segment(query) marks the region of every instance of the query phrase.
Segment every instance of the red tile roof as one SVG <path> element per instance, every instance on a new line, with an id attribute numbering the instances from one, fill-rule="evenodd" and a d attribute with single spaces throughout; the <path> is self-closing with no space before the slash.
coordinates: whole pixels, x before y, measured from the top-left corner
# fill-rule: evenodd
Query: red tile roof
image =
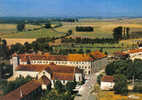
<path id="1" fill-rule="evenodd" d="M 142 49 L 132 49 L 134 50 L 130 50 L 123 52 L 125 53 L 129 53 L 127 54 L 134 53 L 142 52 Z"/>
<path id="2" fill-rule="evenodd" d="M 74 80 L 74 73 L 63 73 L 53 72 L 52 76 L 52 80 L 72 80 L 70 81 Z"/>
<path id="3" fill-rule="evenodd" d="M 102 82 L 114 82 L 114 77 L 112 76 L 110 76 L 106 75 L 108 76 L 103 76 L 102 78 Z"/>
<path id="4" fill-rule="evenodd" d="M 91 52 L 90 55 L 93 56 L 94 59 L 98 59 L 106 57 L 106 56 L 108 56 L 103 53 L 99 51 L 93 51 L 95 52 Z"/>
<path id="5" fill-rule="evenodd" d="M 52 55 L 46 54 L 42 55 L 38 54 L 19 54 L 19 57 L 22 62 L 27 62 L 29 60 L 42 60 L 57 61 L 93 61 L 93 60 L 90 56 L 89 54 L 69 54 L 68 56 L 60 55 Z"/>
<path id="6" fill-rule="evenodd" d="M 89 56 L 91 55 L 85 54 L 69 54 L 67 58 L 68 61 L 80 61 L 78 62 L 83 61 L 93 61 L 93 59 Z"/>
<path id="7" fill-rule="evenodd" d="M 65 80 L 74 80 L 74 74 L 77 73 L 82 73 L 83 71 L 82 70 L 75 67 L 60 65 L 51 64 L 49 65 L 20 65 L 15 69 L 18 71 L 35 71 L 39 72 L 45 70 L 51 74 L 52 76 L 53 81 L 54 79 Z"/>
<path id="8" fill-rule="evenodd" d="M 123 56 L 127 55 L 127 53 L 121 52 L 115 52 L 114 55 L 119 56 Z"/>
<path id="9" fill-rule="evenodd" d="M 40 87 L 41 85 L 40 81 L 36 80 L 33 80 L 29 82 L 16 89 L 13 91 L 12 91 L 6 95 L 0 98 L 0 100 L 20 100 L 25 96 L 27 96 L 29 94 L 33 91 Z"/>

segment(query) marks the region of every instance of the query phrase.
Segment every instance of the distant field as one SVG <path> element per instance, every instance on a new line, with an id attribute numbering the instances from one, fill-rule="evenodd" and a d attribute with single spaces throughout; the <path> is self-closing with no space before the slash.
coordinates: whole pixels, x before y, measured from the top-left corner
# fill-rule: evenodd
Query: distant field
<path id="1" fill-rule="evenodd" d="M 28 31 L 15 33 L 3 34 L 2 37 L 5 38 L 31 38 L 29 39 L 33 38 L 31 39 L 35 38 L 46 37 L 55 37 L 63 35 L 62 33 L 58 33 L 54 31 L 51 29 L 39 29 L 41 30 L 32 31 Z"/>
<path id="2" fill-rule="evenodd" d="M 8 46 L 18 43 L 24 44 L 26 42 L 30 43 L 36 40 L 34 39 L 21 39 L 17 38 L 19 39 L 15 38 L 6 38 L 4 39 L 8 42 L 7 43 Z"/>
<path id="3" fill-rule="evenodd" d="M 112 38 L 113 29 L 116 27 L 121 26 L 123 26 L 130 27 L 130 31 L 133 37 L 142 37 L 142 18 L 132 19 L 95 19 L 91 18 L 89 19 L 80 19 L 80 21 L 78 22 L 73 23 L 69 22 L 62 22 L 63 26 L 61 27 L 56 28 L 57 31 L 62 32 L 66 32 L 71 29 L 73 30 L 73 34 L 72 37 L 82 37 L 99 38 Z M 56 31 L 41 29 L 43 30 L 38 31 L 20 32 L 16 33 L 16 25 L 14 24 L 0 24 L 0 34 L 2 34 L 2 38 L 3 37 L 10 38 L 32 38 L 45 37 L 60 36 L 61 34 L 54 32 Z M 76 32 L 75 29 L 76 26 L 90 26 L 94 27 L 94 32 Z M 26 29 L 31 29 L 36 28 L 41 26 L 31 25 L 26 25 Z M 7 33 L 5 34 L 2 33 Z"/>
<path id="4" fill-rule="evenodd" d="M 63 26 L 58 28 L 56 28 L 56 30 L 66 32 L 70 29 L 72 29 L 74 34 L 71 36 L 76 37 L 84 37 L 99 38 L 112 38 L 113 29 L 116 27 L 121 26 L 130 27 L 131 30 L 130 30 L 133 35 L 142 33 L 142 19 L 122 19 L 124 20 L 116 19 L 105 19 L 101 20 L 93 19 L 83 19 L 81 20 L 79 21 L 81 22 L 71 23 L 66 23 L 68 22 L 63 23 Z M 75 29 L 76 26 L 90 26 L 94 27 L 94 32 L 76 32 Z"/>
<path id="5" fill-rule="evenodd" d="M 16 28 L 16 24 L 0 24 L 0 33 L 4 33 L 2 34 L 6 33 L 4 34 L 11 33 L 15 33 L 17 31 Z M 27 24 L 26 26 L 26 30 L 35 28 L 39 28 L 41 26 L 35 25 L 31 25 Z"/>

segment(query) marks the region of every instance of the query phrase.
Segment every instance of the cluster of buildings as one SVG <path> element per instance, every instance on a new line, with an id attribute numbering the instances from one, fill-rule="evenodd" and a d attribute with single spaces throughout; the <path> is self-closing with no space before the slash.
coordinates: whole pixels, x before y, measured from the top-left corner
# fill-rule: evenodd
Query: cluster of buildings
<path id="1" fill-rule="evenodd" d="M 102 53 L 98 51 L 94 52 L 89 53 L 91 54 L 70 54 L 65 56 L 61 55 L 50 55 L 49 53 L 43 54 L 13 54 L 13 55 L 10 61 L 13 66 L 13 74 L 15 78 L 20 77 L 25 77 L 29 76 L 35 79 L 23 85 L 11 92 L 4 96 L 0 97 L 0 100 L 9 100 L 9 98 L 11 98 L 10 100 L 29 100 L 31 99 L 30 94 L 34 94 L 33 95 L 43 90 L 46 90 L 50 85 L 53 89 L 55 81 L 59 80 L 64 86 L 67 82 L 72 81 L 77 81 L 75 82 L 80 83 L 84 80 L 85 76 L 91 74 L 95 67 L 95 60 L 103 58 L 104 58 L 107 56 Z"/>
<path id="2" fill-rule="evenodd" d="M 121 59 L 126 58 L 124 59 L 128 58 L 132 60 L 139 59 L 141 59 L 142 61 L 142 48 L 136 48 L 138 49 L 134 49 L 120 52 L 115 52 L 114 54 L 115 58 L 123 58 Z M 112 76 L 103 76 L 101 80 L 101 85 L 100 86 L 101 90 L 112 90 L 115 84 L 114 79 L 114 77 Z"/>
<path id="3" fill-rule="evenodd" d="M 125 51 L 119 52 L 114 53 L 115 57 L 120 58 L 128 58 L 132 60 L 138 59 L 142 59 L 142 48 L 137 48 L 139 49 L 134 49 Z"/>

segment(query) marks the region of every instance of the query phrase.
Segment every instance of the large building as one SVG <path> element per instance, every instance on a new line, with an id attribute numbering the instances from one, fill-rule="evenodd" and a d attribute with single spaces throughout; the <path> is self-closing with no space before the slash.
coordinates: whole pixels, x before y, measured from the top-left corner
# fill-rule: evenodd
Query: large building
<path id="1" fill-rule="evenodd" d="M 57 65 L 75 66 L 76 67 L 80 69 L 83 69 L 85 75 L 91 74 L 93 67 L 95 67 L 95 65 L 94 61 L 96 58 L 94 57 L 100 58 L 98 59 L 105 57 L 105 55 L 101 56 L 99 55 L 101 54 L 96 53 L 94 54 L 98 56 L 93 56 L 95 59 L 92 58 L 92 57 L 91 58 L 89 54 L 70 54 L 66 56 L 58 55 L 42 54 L 44 55 L 38 54 L 18 54 L 20 55 L 15 54 L 13 55 L 11 60 L 11 64 L 13 64 L 14 71 L 15 69 L 18 65 L 25 65 L 29 64 L 36 65 L 47 65 L 51 63 L 53 63 Z"/>
<path id="2" fill-rule="evenodd" d="M 81 82 L 83 81 L 83 76 L 84 78 L 82 70 L 79 69 L 75 67 L 60 65 L 51 64 L 47 65 L 34 65 L 28 64 L 30 65 L 26 64 L 28 65 L 20 65 L 17 67 L 16 67 L 15 71 L 16 69 L 15 73 L 16 77 L 20 77 L 21 76 L 25 77 L 30 76 L 36 79 L 41 79 L 42 76 L 46 76 L 50 81 L 52 85 L 53 88 L 54 86 L 54 82 L 58 80 L 60 80 L 63 85 L 65 85 L 68 81 L 72 81 Z"/>

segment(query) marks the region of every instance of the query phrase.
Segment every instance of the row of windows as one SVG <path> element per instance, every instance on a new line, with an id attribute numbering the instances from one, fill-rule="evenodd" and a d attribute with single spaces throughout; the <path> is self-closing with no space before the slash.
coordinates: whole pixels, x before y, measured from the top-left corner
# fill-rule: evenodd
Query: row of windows
<path id="1" fill-rule="evenodd" d="M 31 61 L 31 63 L 38 64 L 48 64 L 52 63 L 59 64 L 67 64 L 68 61 Z M 88 62 L 86 62 L 68 62 L 71 64 L 84 64 Z"/>
<path id="2" fill-rule="evenodd" d="M 92 67 L 88 66 L 78 66 L 79 69 L 90 69 Z"/>

